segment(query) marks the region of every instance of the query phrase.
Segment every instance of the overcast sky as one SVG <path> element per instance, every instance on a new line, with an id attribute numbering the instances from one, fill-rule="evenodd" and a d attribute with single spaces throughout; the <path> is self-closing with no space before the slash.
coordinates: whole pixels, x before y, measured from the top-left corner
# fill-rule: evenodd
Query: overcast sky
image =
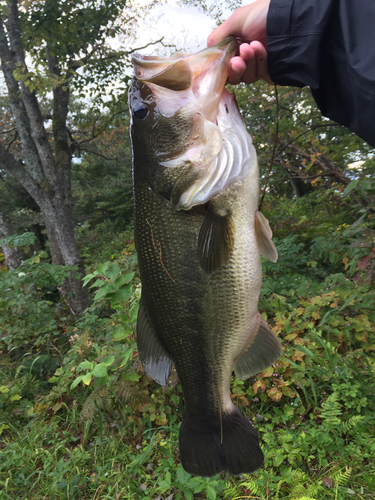
<path id="1" fill-rule="evenodd" d="M 174 43 L 178 49 L 182 49 L 194 52 L 206 47 L 206 40 L 208 35 L 216 26 L 215 21 L 211 19 L 208 15 L 203 14 L 198 8 L 179 6 L 177 0 L 168 0 L 166 4 L 160 5 L 154 8 L 151 14 L 141 26 L 139 40 L 140 45 L 144 45 L 150 41 L 159 39 L 163 35 L 165 43 Z M 141 51 L 150 55 L 154 50 L 151 46 Z M 251 4 L 253 0 L 243 0 L 242 5 Z M 227 15 L 229 16 L 231 10 L 228 10 Z M 147 0 L 140 0 L 141 3 Z"/>

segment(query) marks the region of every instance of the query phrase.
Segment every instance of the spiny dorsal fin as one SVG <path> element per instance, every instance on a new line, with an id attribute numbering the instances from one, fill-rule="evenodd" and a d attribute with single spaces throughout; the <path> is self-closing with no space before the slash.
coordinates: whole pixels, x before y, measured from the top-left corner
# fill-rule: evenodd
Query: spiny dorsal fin
<path id="1" fill-rule="evenodd" d="M 211 275 L 220 269 L 222 265 L 228 262 L 233 251 L 235 231 L 235 226 L 230 214 L 223 216 L 217 215 L 214 211 L 213 207 L 209 206 L 201 225 L 198 237 L 198 257 L 201 268 L 206 274 Z"/>
<path id="2" fill-rule="evenodd" d="M 270 227 L 269 223 L 265 216 L 257 209 L 255 216 L 255 232 L 258 246 L 260 254 L 264 257 L 273 262 L 276 262 L 278 258 L 277 250 L 272 240 L 272 231 Z"/>
<path id="3" fill-rule="evenodd" d="M 261 315 L 258 313 L 257 323 L 255 329 L 250 335 L 248 341 L 239 357 L 235 361 L 234 370 L 237 378 L 244 380 L 264 370 L 282 356 L 282 347 L 277 337 L 269 327 Z"/>
<path id="4" fill-rule="evenodd" d="M 139 356 L 146 372 L 157 382 L 163 386 L 165 386 L 171 370 L 172 365 L 172 361 L 169 355 L 158 339 L 153 326 L 150 321 L 145 307 L 141 300 L 140 306 L 137 319 L 137 343 Z"/>

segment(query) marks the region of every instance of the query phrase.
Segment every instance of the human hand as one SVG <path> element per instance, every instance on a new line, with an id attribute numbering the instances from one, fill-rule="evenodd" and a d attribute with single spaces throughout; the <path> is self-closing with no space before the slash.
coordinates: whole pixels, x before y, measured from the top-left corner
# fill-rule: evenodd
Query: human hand
<path id="1" fill-rule="evenodd" d="M 229 83 L 236 84 L 242 81 L 245 83 L 253 83 L 260 79 L 264 80 L 268 83 L 272 83 L 268 72 L 266 47 L 267 43 L 266 25 L 270 0 L 258 0 L 255 2 L 235 10 L 227 20 L 209 35 L 207 43 L 208 47 L 216 44 L 230 35 L 240 38 L 239 55 L 232 58 L 230 62 L 228 79 Z"/>

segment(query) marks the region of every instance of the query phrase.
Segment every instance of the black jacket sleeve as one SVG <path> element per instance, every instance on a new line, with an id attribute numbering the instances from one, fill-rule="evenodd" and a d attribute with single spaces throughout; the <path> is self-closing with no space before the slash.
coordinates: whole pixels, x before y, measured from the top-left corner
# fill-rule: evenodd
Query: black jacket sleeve
<path id="1" fill-rule="evenodd" d="M 267 20 L 267 38 L 268 66 L 271 79 L 278 85 L 309 86 L 320 110 L 326 116 L 346 126 L 375 147 L 375 0 L 271 0 Z"/>

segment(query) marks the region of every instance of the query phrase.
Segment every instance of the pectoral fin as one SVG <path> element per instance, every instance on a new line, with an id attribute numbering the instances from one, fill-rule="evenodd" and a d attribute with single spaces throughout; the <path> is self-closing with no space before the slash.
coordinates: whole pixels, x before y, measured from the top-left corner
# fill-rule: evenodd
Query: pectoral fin
<path id="1" fill-rule="evenodd" d="M 272 231 L 270 227 L 269 223 L 265 216 L 259 211 L 257 209 L 255 216 L 255 232 L 259 250 L 260 254 L 264 257 L 272 261 L 272 262 L 276 262 L 278 258 L 277 250 L 272 240 Z"/>
<path id="2" fill-rule="evenodd" d="M 165 386 L 171 370 L 172 365 L 172 361 L 169 355 L 158 339 L 153 326 L 148 316 L 146 309 L 141 301 L 137 319 L 137 343 L 139 356 L 146 371 L 154 380 L 163 386 Z"/>
<path id="3" fill-rule="evenodd" d="M 237 377 L 243 380 L 264 370 L 278 359 L 282 354 L 282 348 L 279 341 L 260 314 L 258 313 L 257 324 L 242 352 L 235 361 L 234 370 Z"/>
<path id="4" fill-rule="evenodd" d="M 218 270 L 224 264 L 228 262 L 233 251 L 235 231 L 235 226 L 230 214 L 223 216 L 217 215 L 211 205 L 207 211 L 201 225 L 198 237 L 198 257 L 201 268 L 206 274 L 211 275 Z"/>

